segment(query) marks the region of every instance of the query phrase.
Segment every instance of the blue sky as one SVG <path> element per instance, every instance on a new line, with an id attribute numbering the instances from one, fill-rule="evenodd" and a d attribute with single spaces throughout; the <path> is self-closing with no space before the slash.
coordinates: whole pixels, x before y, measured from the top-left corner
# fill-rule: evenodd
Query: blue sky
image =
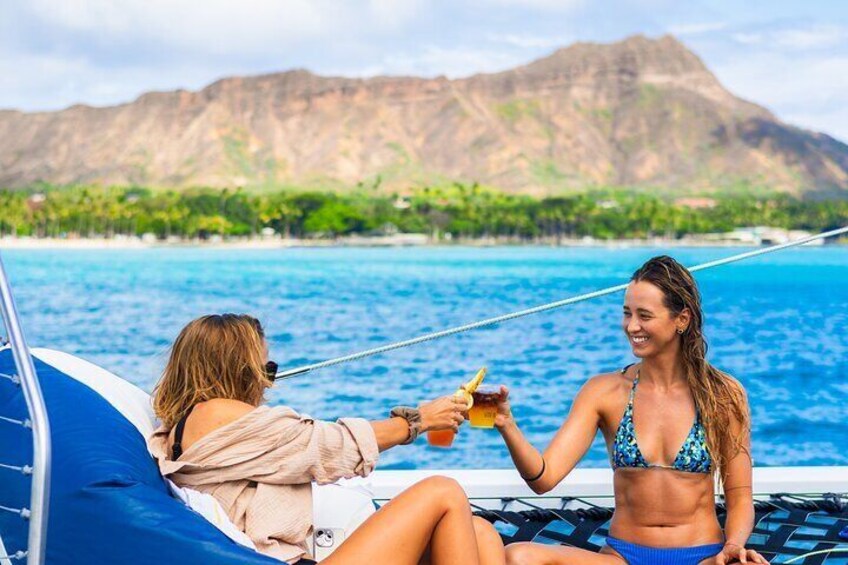
<path id="1" fill-rule="evenodd" d="M 616 0 L 212 0 L 3 0 L 0 4 L 0 108 L 55 110 L 77 103 L 109 105 L 130 101 L 147 90 L 198 89 L 221 77 L 306 68 L 316 73 L 350 76 L 390 74 L 456 77 L 511 68 L 577 41 L 611 42 L 639 32 L 653 37 L 671 32 L 694 50 L 733 93 L 767 107 L 787 122 L 848 139 L 848 1 Z"/>

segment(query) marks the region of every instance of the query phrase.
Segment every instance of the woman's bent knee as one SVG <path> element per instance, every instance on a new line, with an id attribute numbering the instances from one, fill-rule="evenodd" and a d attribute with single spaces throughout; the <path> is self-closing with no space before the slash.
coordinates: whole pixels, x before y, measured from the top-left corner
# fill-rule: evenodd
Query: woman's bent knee
<path id="1" fill-rule="evenodd" d="M 448 477 L 436 475 L 425 479 L 418 483 L 424 496 L 433 504 L 435 508 L 439 508 L 443 512 L 451 512 L 471 515 L 471 509 L 465 492 L 456 480 Z"/>
<path id="2" fill-rule="evenodd" d="M 456 480 L 445 476 L 436 475 L 423 480 L 419 483 L 422 487 L 427 489 L 428 494 L 452 500 L 461 500 L 467 502 L 467 498 L 463 489 Z"/>
<path id="3" fill-rule="evenodd" d="M 520 542 L 511 544 L 506 547 L 506 561 L 507 565 L 539 565 L 538 555 L 532 543 L 528 542 Z"/>

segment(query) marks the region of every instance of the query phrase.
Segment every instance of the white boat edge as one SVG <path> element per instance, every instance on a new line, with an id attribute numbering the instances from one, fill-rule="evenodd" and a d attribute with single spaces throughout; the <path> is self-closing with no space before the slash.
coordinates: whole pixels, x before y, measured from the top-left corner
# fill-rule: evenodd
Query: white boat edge
<path id="1" fill-rule="evenodd" d="M 448 469 L 444 470 L 377 470 L 371 476 L 371 484 L 375 501 L 388 500 L 418 481 L 433 475 L 447 476 L 456 480 L 475 504 L 487 508 L 529 509 L 519 505 L 513 508 L 511 499 L 519 498 L 541 507 L 562 507 L 563 498 L 578 498 L 598 505 L 613 507 L 613 471 L 609 469 L 575 469 L 554 489 L 544 495 L 537 495 L 528 487 L 515 470 L 500 470 Z M 821 495 L 825 493 L 848 493 L 848 466 L 799 466 L 795 467 L 754 467 L 754 497 L 762 499 L 778 493 L 797 495 Z"/>

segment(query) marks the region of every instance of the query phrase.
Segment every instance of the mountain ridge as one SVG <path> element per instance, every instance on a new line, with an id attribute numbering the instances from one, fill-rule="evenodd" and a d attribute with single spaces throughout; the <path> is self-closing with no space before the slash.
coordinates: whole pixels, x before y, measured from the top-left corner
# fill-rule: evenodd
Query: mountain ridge
<path id="1" fill-rule="evenodd" d="M 513 69 L 458 78 L 391 76 L 357 78 L 321 76 L 302 69 L 244 77 L 224 77 L 197 91 L 181 90 L 146 92 L 131 102 L 103 108 L 77 104 L 61 111 L 29 113 L 0 109 L 0 186 L 21 187 L 40 182 L 56 183 L 140 184 L 173 187 L 196 185 L 342 187 L 368 182 L 393 189 L 448 181 L 479 182 L 517 193 L 548 194 L 604 185 L 663 187 L 683 193 L 697 193 L 736 183 L 766 187 L 794 194 L 848 194 L 848 146 L 832 137 L 783 123 L 766 108 L 737 97 L 726 90 L 698 56 L 671 35 L 653 39 L 637 35 L 613 44 L 576 43 Z"/>

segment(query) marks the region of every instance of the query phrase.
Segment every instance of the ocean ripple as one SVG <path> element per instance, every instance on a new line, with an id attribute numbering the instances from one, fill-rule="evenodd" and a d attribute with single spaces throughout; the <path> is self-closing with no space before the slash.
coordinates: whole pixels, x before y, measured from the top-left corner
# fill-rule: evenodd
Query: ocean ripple
<path id="1" fill-rule="evenodd" d="M 286 369 L 621 283 L 648 257 L 666 252 L 691 265 L 736 253 L 728 249 L 562 249 L 540 248 L 310 249 L 240 251 L 183 248 L 147 250 L 3 251 L 27 336 L 33 345 L 64 350 L 92 360 L 150 391 L 164 366 L 169 345 L 183 325 L 208 312 L 249 312 L 261 318 L 268 329 L 271 356 Z M 748 390 L 753 414 L 753 453 L 757 465 L 847 465 L 848 453 L 843 446 L 848 428 L 848 248 L 826 247 L 791 250 L 697 274 L 704 299 L 710 360 L 742 381 Z M 560 426 L 580 385 L 591 375 L 619 368 L 633 359 L 620 330 L 621 295 L 614 295 L 316 372 L 276 385 L 267 398 L 320 418 L 347 416 L 384 418 L 394 404 L 410 404 L 451 392 L 481 365 L 489 366 L 489 381 L 508 384 L 519 423 L 535 445 L 543 448 Z M 422 442 L 382 454 L 383 468 L 509 468 L 509 456 L 496 432 L 463 428 L 451 450 L 432 448 Z M 581 466 L 608 466 L 608 455 L 599 436 Z"/>

